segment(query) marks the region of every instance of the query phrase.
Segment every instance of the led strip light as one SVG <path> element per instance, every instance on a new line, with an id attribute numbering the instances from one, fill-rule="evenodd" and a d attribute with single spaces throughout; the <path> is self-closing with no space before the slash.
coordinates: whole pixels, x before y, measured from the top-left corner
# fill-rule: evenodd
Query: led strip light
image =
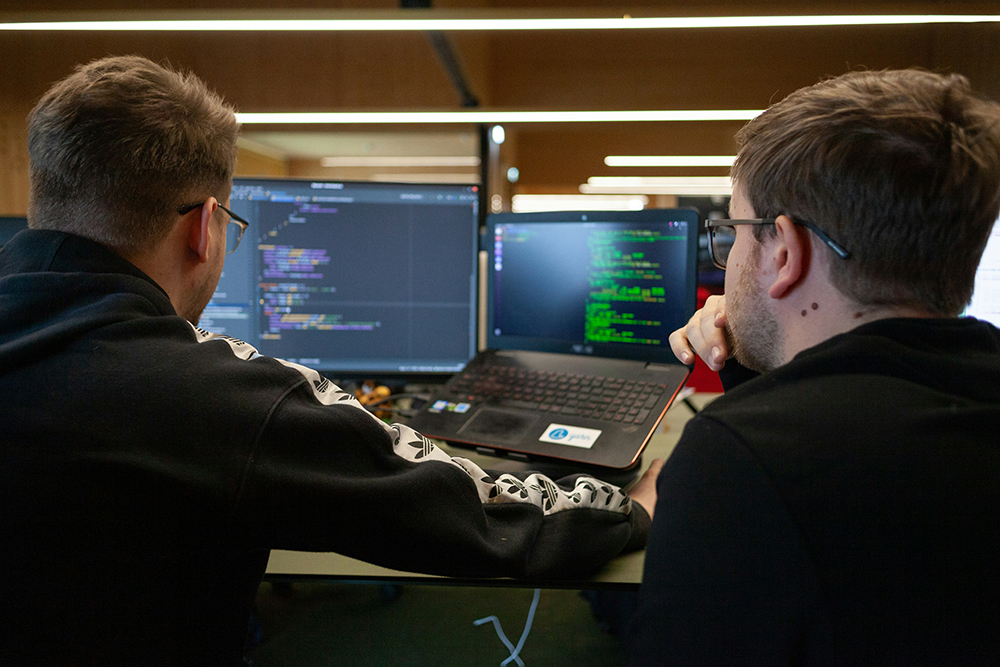
<path id="1" fill-rule="evenodd" d="M 897 15 L 730 16 L 672 17 L 615 17 L 462 18 L 431 17 L 427 18 L 253 19 L 106 20 L 12 21 L 0 23 L 0 30 L 9 31 L 204 31 L 223 32 L 248 31 L 476 31 L 689 29 L 718 28 L 903 25 L 1000 22 L 1000 14 L 929 14 Z"/>

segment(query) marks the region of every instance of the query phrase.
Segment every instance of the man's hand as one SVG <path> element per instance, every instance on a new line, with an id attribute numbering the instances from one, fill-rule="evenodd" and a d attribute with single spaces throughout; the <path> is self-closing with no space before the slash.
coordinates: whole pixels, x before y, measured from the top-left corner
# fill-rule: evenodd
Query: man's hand
<path id="1" fill-rule="evenodd" d="M 702 358 L 711 370 L 716 371 L 721 370 L 731 353 L 727 342 L 725 329 L 726 323 L 725 296 L 712 295 L 707 299 L 704 307 L 696 312 L 685 326 L 675 331 L 670 335 L 669 340 L 673 352 L 682 363 L 689 365 L 694 362 L 696 354 Z"/>
<path id="2" fill-rule="evenodd" d="M 628 490 L 628 494 L 633 501 L 639 503 L 647 512 L 652 519 L 657 498 L 656 485 L 657 478 L 663 466 L 664 461 L 660 459 L 655 459 L 651 462 L 649 467 L 638 481 Z"/>

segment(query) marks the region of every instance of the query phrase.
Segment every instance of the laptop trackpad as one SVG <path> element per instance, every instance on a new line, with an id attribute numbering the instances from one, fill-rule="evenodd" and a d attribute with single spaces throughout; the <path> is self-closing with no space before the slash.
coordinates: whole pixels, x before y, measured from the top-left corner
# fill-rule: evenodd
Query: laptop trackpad
<path id="1" fill-rule="evenodd" d="M 535 413 L 492 408 L 482 408 L 460 429 L 459 433 L 470 438 L 480 439 L 485 443 L 503 442 L 518 443 L 536 422 L 537 417 Z"/>

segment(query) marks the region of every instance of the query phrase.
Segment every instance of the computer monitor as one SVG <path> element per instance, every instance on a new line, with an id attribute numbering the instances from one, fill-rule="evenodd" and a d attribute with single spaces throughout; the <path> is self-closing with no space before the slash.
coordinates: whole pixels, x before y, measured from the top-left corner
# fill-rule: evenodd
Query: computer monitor
<path id="1" fill-rule="evenodd" d="M 994 225 L 990 237 L 976 273 L 975 284 L 972 300 L 966 310 L 965 315 L 988 321 L 1000 328 L 1000 219 Z"/>
<path id="2" fill-rule="evenodd" d="M 461 370 L 476 351 L 479 186 L 248 178 L 236 178 L 230 208 L 251 223 L 239 248 L 227 258 L 220 283 L 200 322 L 202 328 L 248 341 L 262 354 L 297 362 L 338 377 L 379 377 L 397 375 L 449 374 Z"/>
<path id="3" fill-rule="evenodd" d="M 8 216 L 0 216 L 0 249 L 17 233 L 22 230 L 27 228 L 27 219 L 24 217 Z"/>

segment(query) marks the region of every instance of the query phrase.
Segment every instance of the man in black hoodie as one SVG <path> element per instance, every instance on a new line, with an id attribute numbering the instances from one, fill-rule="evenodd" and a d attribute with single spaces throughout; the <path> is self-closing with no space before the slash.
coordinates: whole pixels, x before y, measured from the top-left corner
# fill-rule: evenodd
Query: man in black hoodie
<path id="1" fill-rule="evenodd" d="M 855 72 L 799 91 L 773 106 L 740 131 L 729 220 L 709 221 L 713 258 L 726 272 L 726 295 L 714 298 L 670 339 L 676 355 L 687 364 L 698 354 L 712 367 L 733 374 L 735 361 L 760 375 L 733 388 L 691 420 L 659 478 L 657 507 L 630 644 L 633 665 L 829 665 L 998 664 L 1000 656 L 1000 331 L 988 323 L 958 317 L 971 298 L 977 265 L 1000 209 L 1000 106 L 974 97 L 965 78 L 917 71 Z"/>
<path id="2" fill-rule="evenodd" d="M 353 398 L 308 368 L 259 355 L 248 343 L 203 332 L 195 326 L 247 224 L 227 210 L 239 128 L 233 110 L 196 78 L 132 56 L 93 61 L 50 89 L 29 116 L 30 191 L 29 226 L 0 251 L 0 601 L 0 664 L 240 665 L 251 603 L 272 548 L 333 551 L 401 570 L 475 577 L 580 577 L 645 541 L 655 494 L 656 464 L 630 493 L 584 476 L 555 482 L 540 475 L 494 475 L 449 454 L 406 426 L 378 421 Z"/>

